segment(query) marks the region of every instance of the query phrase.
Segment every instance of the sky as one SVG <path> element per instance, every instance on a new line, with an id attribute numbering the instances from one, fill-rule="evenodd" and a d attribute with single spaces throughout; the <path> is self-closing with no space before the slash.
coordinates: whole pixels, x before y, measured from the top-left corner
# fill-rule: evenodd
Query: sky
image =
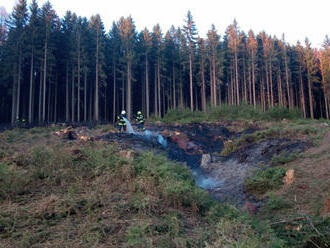
<path id="1" fill-rule="evenodd" d="M 121 16 L 126 16 L 131 15 L 136 25 L 137 31 L 142 31 L 146 26 L 150 31 L 154 25 L 159 23 L 164 34 L 173 24 L 176 27 L 182 27 L 188 10 L 190 10 L 198 30 L 199 36 L 204 37 L 213 23 L 221 36 L 224 34 L 227 27 L 236 18 L 239 28 L 247 33 L 251 29 L 256 33 L 264 31 L 268 34 L 281 38 L 284 32 L 285 38 L 290 44 L 295 44 L 299 39 L 302 43 L 307 36 L 311 42 L 313 47 L 320 47 L 326 35 L 330 36 L 330 0 L 228 0 L 161 0 L 163 1 L 154 0 L 50 0 L 59 17 L 63 17 L 66 11 L 70 10 L 78 15 L 83 16 L 88 18 L 95 14 L 100 14 L 103 22 L 107 31 L 111 28 L 113 21 L 118 21 Z M 0 5 L 6 8 L 7 12 L 11 13 L 14 5 L 18 0 L 1 0 Z M 47 0 L 38 0 L 40 6 Z M 28 0 L 28 4 L 32 1 Z"/>

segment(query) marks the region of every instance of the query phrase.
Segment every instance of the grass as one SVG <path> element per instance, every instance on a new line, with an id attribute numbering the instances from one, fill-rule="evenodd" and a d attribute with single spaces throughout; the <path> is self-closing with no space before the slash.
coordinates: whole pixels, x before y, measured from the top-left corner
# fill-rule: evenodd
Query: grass
<path id="1" fill-rule="evenodd" d="M 222 120 L 263 120 L 267 121 L 272 120 L 278 121 L 284 119 L 293 120 L 302 119 L 302 113 L 296 109 L 290 110 L 286 108 L 274 107 L 264 111 L 259 107 L 254 108 L 252 105 L 241 105 L 237 106 L 229 105 L 223 105 L 220 107 L 216 107 L 208 108 L 206 112 L 198 111 L 192 111 L 188 109 L 174 110 L 168 111 L 166 115 L 160 120 L 166 123 L 171 123 L 175 122 L 180 123 L 203 122 L 203 121 L 212 122 L 216 122 Z"/>
<path id="2" fill-rule="evenodd" d="M 296 225 L 303 224 L 302 231 L 286 230 L 286 223 L 270 225 L 280 218 L 288 218 L 293 212 L 292 202 L 278 194 L 268 194 L 268 200 L 258 217 L 246 215 L 230 205 L 217 203 L 204 191 L 196 187 L 189 171 L 183 166 L 169 161 L 164 157 L 152 153 L 134 154 L 133 159 L 127 159 L 121 155 L 119 145 L 96 141 L 84 144 L 54 138 L 51 134 L 54 129 L 37 128 L 26 130 L 17 129 L 0 133 L 0 247 L 163 247 L 312 247 L 315 242 L 321 247 L 326 247 L 329 220 L 313 217 L 312 221 L 321 234 L 317 234 L 306 219 L 297 221 Z M 329 129 L 320 126 L 318 121 L 292 120 L 289 124 L 276 121 L 267 123 L 268 127 L 230 142 L 232 147 L 228 150 L 228 154 L 243 146 L 269 138 L 295 137 L 319 140 Z M 286 170 L 283 165 L 259 171 L 247 184 L 251 191 L 259 195 L 279 189 Z M 281 154 L 271 160 L 275 164 L 287 163 L 286 158 Z M 96 132 L 108 132 L 112 127 L 100 126 Z"/>
<path id="3" fill-rule="evenodd" d="M 321 123 L 312 121 L 311 123 L 307 121 L 302 122 L 298 121 L 293 121 L 288 125 L 287 123 L 275 122 L 268 122 L 266 127 L 265 125 L 262 130 L 258 130 L 251 134 L 247 134 L 239 136 L 236 140 L 230 140 L 224 143 L 224 148 L 221 153 L 222 156 L 228 156 L 233 152 L 247 145 L 250 145 L 267 139 L 280 138 L 285 138 L 294 140 L 298 139 L 306 141 L 315 146 L 319 145 L 324 136 L 330 129 L 329 127 L 326 127 L 319 125 Z M 280 164 L 287 163 L 294 160 L 298 157 L 298 154 L 291 154 L 286 160 L 285 155 L 281 154 L 273 158 L 273 164 L 279 163 Z"/>
<path id="4" fill-rule="evenodd" d="M 233 221 L 233 226 L 242 227 L 242 237 L 236 244 L 271 244 L 281 241 L 271 234 L 256 231 L 236 208 L 215 202 L 206 192 L 195 186 L 195 182 L 188 169 L 183 166 L 169 161 L 163 156 L 150 153 L 134 154 L 133 159 L 127 159 L 121 156 L 117 146 L 96 142 L 77 145 L 69 140 L 49 145 L 42 144 L 31 148 L 18 156 L 5 152 L 0 167 L 0 247 L 150 247 L 206 247 L 206 241 L 210 247 L 216 247 L 219 237 L 213 236 L 221 223 Z M 28 137 L 37 133 L 23 132 L 22 143 Z M 251 238 L 243 234 L 252 231 L 255 235 L 252 241 L 246 240 Z"/>
<path id="5" fill-rule="evenodd" d="M 282 184 L 282 180 L 285 175 L 286 171 L 286 169 L 282 167 L 269 167 L 269 168 L 257 170 L 254 176 L 250 178 L 248 178 L 245 182 L 245 188 L 248 193 L 253 194 L 260 197 L 261 196 L 267 192 L 274 189 L 278 189 Z"/>

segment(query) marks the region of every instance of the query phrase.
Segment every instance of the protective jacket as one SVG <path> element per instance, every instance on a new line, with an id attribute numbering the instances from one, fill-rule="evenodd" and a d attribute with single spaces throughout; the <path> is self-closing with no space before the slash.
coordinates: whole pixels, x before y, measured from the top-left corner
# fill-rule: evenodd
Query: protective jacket
<path id="1" fill-rule="evenodd" d="M 126 126 L 126 123 L 123 117 L 126 117 L 122 115 L 118 115 L 120 116 L 117 116 L 118 124 L 120 126 Z"/>
<path id="2" fill-rule="evenodd" d="M 139 124 L 144 124 L 145 120 L 144 121 L 144 116 L 142 114 L 138 114 L 136 117 L 136 123 Z"/>

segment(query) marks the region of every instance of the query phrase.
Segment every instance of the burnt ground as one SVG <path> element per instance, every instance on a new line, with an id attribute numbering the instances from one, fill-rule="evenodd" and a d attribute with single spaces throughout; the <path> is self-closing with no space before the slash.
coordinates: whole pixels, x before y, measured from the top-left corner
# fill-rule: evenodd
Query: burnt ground
<path id="1" fill-rule="evenodd" d="M 257 129 L 250 129 L 240 132 L 232 132 L 224 126 L 215 124 L 193 123 L 194 124 L 176 125 L 150 125 L 147 127 L 153 135 L 152 137 L 147 137 L 141 132 L 136 135 L 112 133 L 99 137 L 102 139 L 118 142 L 123 149 L 131 149 L 140 152 L 148 151 L 152 150 L 156 153 L 165 153 L 169 159 L 176 161 L 185 163 L 191 169 L 196 181 L 197 185 L 206 190 L 217 200 L 223 202 L 229 202 L 238 206 L 242 206 L 246 200 L 255 201 L 252 196 L 247 195 L 244 191 L 244 182 L 246 178 L 252 176 L 256 169 L 270 166 L 270 162 L 273 156 L 281 154 L 281 156 L 287 156 L 292 153 L 298 153 L 304 151 L 307 147 L 307 143 L 299 140 L 279 139 L 265 139 L 259 142 L 248 145 L 232 153 L 228 156 L 219 156 L 224 146 L 224 142 L 237 138 L 242 135 L 252 133 Z M 161 134 L 166 140 L 167 144 L 166 148 L 159 144 L 157 140 L 157 134 Z"/>

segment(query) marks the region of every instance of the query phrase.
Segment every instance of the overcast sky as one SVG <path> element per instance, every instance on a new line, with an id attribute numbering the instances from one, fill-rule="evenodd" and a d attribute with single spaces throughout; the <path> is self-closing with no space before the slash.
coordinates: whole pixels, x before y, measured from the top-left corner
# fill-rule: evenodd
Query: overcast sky
<path id="1" fill-rule="evenodd" d="M 159 23 L 164 34 L 171 25 L 178 26 L 182 26 L 188 10 L 191 10 L 194 19 L 200 36 L 204 38 L 213 23 L 221 35 L 223 35 L 227 26 L 236 18 L 240 29 L 246 32 L 251 29 L 256 33 L 263 30 L 272 35 L 275 35 L 280 38 L 284 32 L 287 41 L 294 45 L 298 40 L 303 41 L 307 35 L 314 47 L 319 47 L 323 41 L 326 34 L 330 35 L 330 0 L 198 0 L 124 0 L 50 0 L 60 18 L 64 16 L 66 10 L 71 10 L 81 16 L 89 17 L 94 14 L 99 13 L 105 25 L 107 32 L 111 26 L 113 21 L 118 21 L 121 16 L 132 16 L 138 31 L 140 31 L 146 26 L 150 31 L 154 25 Z M 0 5 L 5 7 L 7 12 L 11 12 L 17 0 L 1 0 Z M 46 0 L 38 0 L 39 5 L 43 4 Z M 32 1 L 28 0 L 28 4 Z"/>

